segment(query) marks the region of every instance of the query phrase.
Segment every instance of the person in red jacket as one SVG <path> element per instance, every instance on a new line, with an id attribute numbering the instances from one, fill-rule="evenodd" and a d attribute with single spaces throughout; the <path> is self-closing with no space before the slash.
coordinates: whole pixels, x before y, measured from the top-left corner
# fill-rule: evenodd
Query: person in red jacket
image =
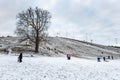
<path id="1" fill-rule="evenodd" d="M 66 55 L 68 60 L 70 60 L 70 54 L 68 54 Z"/>

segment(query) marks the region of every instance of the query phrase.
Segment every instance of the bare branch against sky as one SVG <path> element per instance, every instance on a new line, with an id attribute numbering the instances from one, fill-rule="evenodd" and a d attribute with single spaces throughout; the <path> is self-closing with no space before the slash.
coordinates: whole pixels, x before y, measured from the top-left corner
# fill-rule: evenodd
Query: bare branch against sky
<path id="1" fill-rule="evenodd" d="M 120 41 L 120 35 L 119 37 L 120 31 L 120 26 L 119 28 L 120 22 L 120 4 L 119 6 L 120 1 L 118 0 L 33 0 L 0 0 L 0 36 L 5 35 L 3 36 L 10 35 L 14 35 L 14 31 L 16 26 L 15 22 L 16 23 L 15 19 L 17 14 L 18 13 L 23 10 L 26 10 L 29 6 L 33 7 L 37 6 L 40 8 L 42 8 L 50 11 L 51 12 L 52 12 L 53 17 L 51 26 L 49 30 L 49 35 L 52 36 L 57 36 L 57 33 L 59 33 L 59 36 L 66 36 L 66 32 L 67 33 L 67 37 L 73 38 L 73 32 L 74 34 L 74 38 L 80 39 L 81 40 L 85 40 L 86 38 L 86 33 L 87 35 L 87 40 L 90 41 L 92 40 L 93 42 L 103 44 L 111 45 L 116 43 L 115 39 L 117 38 L 117 42 L 119 45 Z"/>

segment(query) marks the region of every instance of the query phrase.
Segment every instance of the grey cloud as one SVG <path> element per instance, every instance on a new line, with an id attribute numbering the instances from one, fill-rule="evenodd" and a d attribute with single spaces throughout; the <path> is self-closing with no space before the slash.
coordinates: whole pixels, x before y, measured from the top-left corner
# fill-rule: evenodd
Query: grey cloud
<path id="1" fill-rule="evenodd" d="M 90 41 L 90 38 L 94 38 L 94 40 L 98 43 L 103 43 L 106 39 L 111 38 L 117 37 L 120 38 L 119 35 L 120 27 L 119 29 L 120 21 L 120 4 L 119 6 L 120 1 L 116 0 L 33 0 L 13 0 L 9 1 L 5 0 L 1 0 L 0 3 L 0 31 L 7 30 L 5 31 L 10 32 L 10 30 L 11 26 L 13 27 L 12 30 L 16 29 L 15 28 L 15 18 L 17 14 L 23 10 L 25 10 L 30 6 L 34 7 L 36 6 L 50 10 L 50 11 L 52 14 L 52 22 L 51 26 L 49 30 L 50 34 L 51 35 L 55 36 L 57 32 L 61 33 L 62 36 L 65 36 L 67 32 L 69 35 L 69 37 L 73 37 L 73 32 L 76 37 L 80 37 L 80 39 L 85 39 L 86 32 L 89 36 L 91 35 L 93 37 L 88 37 Z M 10 26 L 8 26 L 9 24 Z M 11 21 L 13 22 L 10 22 Z"/>
<path id="2" fill-rule="evenodd" d="M 91 34 L 93 35 L 96 40 L 97 41 L 101 43 L 102 43 L 104 39 L 105 40 L 110 37 L 114 38 L 114 32 L 118 31 L 117 32 L 117 34 L 120 29 L 118 26 L 120 21 L 119 14 L 120 14 L 119 7 L 120 9 L 119 3 L 120 1 L 116 0 L 102 0 L 98 1 L 94 0 L 89 0 L 91 1 L 89 5 L 83 4 L 82 7 L 80 2 L 76 4 L 75 2 L 74 4 L 74 0 L 64 1 L 65 0 L 60 0 L 57 4 L 56 9 L 55 7 L 56 13 L 55 11 L 56 15 L 55 13 L 56 18 L 59 17 L 63 18 L 59 20 L 56 24 L 60 22 L 60 23 L 64 23 L 60 25 L 63 26 L 69 31 L 69 28 L 74 28 L 73 32 L 74 32 L 76 28 L 76 31 L 81 35 L 85 35 L 86 33 Z M 67 24 L 71 23 L 75 26 L 70 26 Z M 120 38 L 119 36 L 116 37 Z M 81 0 L 80 0 L 81 2 L 83 1 Z M 79 4 L 80 4 L 81 5 L 77 5 Z M 62 28 L 58 28 L 60 29 Z M 60 31 L 62 30 L 58 30 Z"/>
<path id="3" fill-rule="evenodd" d="M 0 32 L 2 32 L 1 35 L 10 35 L 8 34 L 13 35 L 14 35 L 14 31 L 16 27 L 15 23 L 16 19 L 16 15 L 23 10 L 27 9 L 29 6 L 33 6 L 35 1 L 29 0 L 10 0 L 12 1 L 5 0 L 1 0 L 0 3 Z"/>

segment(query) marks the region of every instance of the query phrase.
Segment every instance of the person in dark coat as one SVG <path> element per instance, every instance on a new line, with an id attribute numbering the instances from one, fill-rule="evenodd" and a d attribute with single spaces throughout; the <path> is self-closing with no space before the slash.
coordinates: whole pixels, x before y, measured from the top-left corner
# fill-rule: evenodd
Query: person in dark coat
<path id="1" fill-rule="evenodd" d="M 105 57 L 103 57 L 103 60 L 106 61 Z"/>
<path id="2" fill-rule="evenodd" d="M 20 55 L 18 57 L 18 62 L 22 63 L 20 62 L 22 62 L 22 58 L 23 56 L 21 52 Z"/>
<path id="3" fill-rule="evenodd" d="M 100 57 L 97 57 L 97 61 L 100 62 Z"/>
<path id="4" fill-rule="evenodd" d="M 111 57 L 113 61 L 113 56 L 111 56 Z"/>
<path id="5" fill-rule="evenodd" d="M 110 59 L 110 56 L 108 56 L 108 59 Z"/>

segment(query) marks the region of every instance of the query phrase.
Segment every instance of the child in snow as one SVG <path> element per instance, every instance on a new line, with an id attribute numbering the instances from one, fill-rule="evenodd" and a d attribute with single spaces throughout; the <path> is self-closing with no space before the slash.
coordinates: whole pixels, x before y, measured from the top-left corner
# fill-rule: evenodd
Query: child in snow
<path id="1" fill-rule="evenodd" d="M 110 59 L 110 56 L 108 56 L 108 59 Z"/>
<path id="2" fill-rule="evenodd" d="M 21 64 L 22 60 L 22 56 L 23 56 L 21 52 L 20 55 L 18 57 L 18 62 L 20 62 Z"/>
<path id="3" fill-rule="evenodd" d="M 105 57 L 103 57 L 103 60 L 106 61 Z"/>
<path id="4" fill-rule="evenodd" d="M 98 56 L 97 61 L 100 62 L 100 57 L 99 58 Z"/>
<path id="5" fill-rule="evenodd" d="M 113 56 L 111 56 L 111 57 L 113 61 Z"/>
<path id="6" fill-rule="evenodd" d="M 70 60 L 70 54 L 67 54 L 67 59 Z"/>

